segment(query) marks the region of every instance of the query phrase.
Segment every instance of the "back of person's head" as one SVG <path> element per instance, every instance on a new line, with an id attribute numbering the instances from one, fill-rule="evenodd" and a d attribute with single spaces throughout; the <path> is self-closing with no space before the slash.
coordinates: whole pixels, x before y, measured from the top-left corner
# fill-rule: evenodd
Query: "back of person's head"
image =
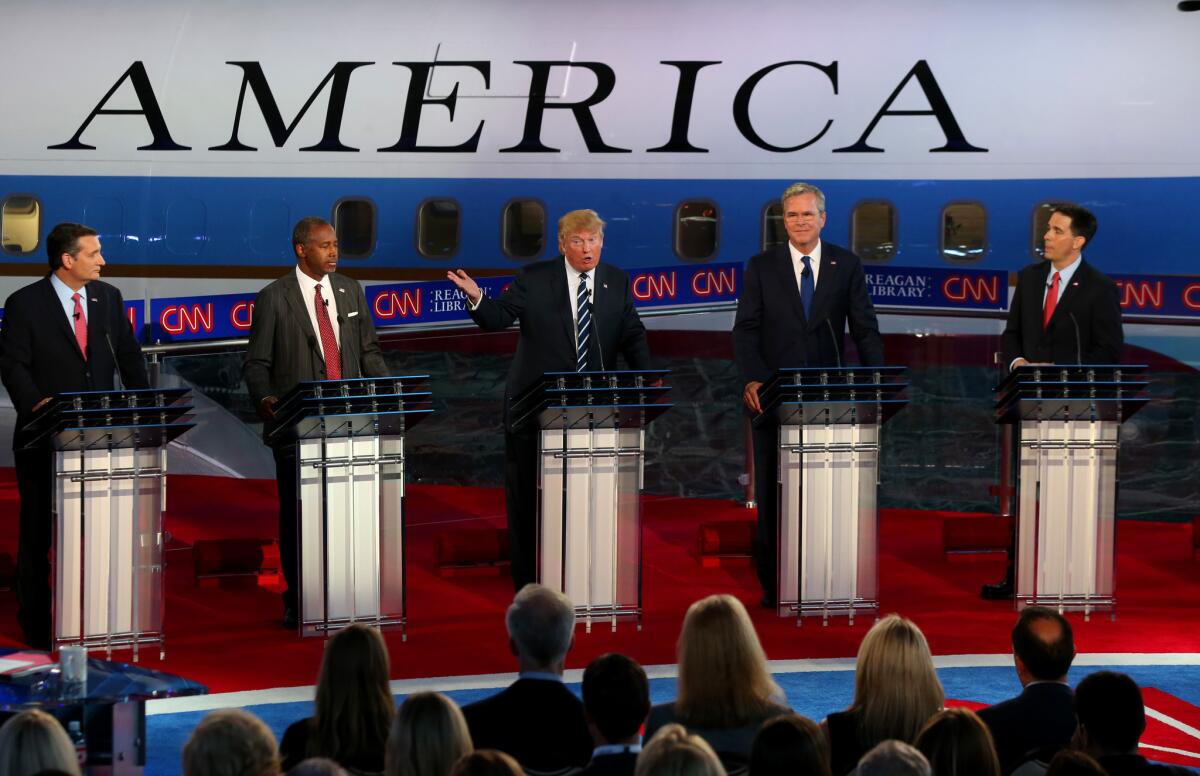
<path id="1" fill-rule="evenodd" d="M 861 736 L 864 744 L 870 747 L 889 738 L 912 743 L 927 720 L 944 705 L 944 691 L 935 671 L 927 642 L 919 628 L 913 622 L 891 613 L 875 624 L 863 639 L 857 657 L 853 708 L 858 710 Z"/>
<path id="2" fill-rule="evenodd" d="M 442 694 L 434 692 L 421 692 L 408 696 L 401 705 L 393 721 L 385 755 L 386 776 L 447 776 L 457 761 L 473 750 L 472 740 L 462 712 L 454 702 Z"/>
<path id="3" fill-rule="evenodd" d="M 855 772 L 858 776 L 934 776 L 930 764 L 921 752 L 909 744 L 895 740 L 884 740 L 861 757 Z"/>
<path id="4" fill-rule="evenodd" d="M 710 745 L 701 737 L 689 734 L 683 726 L 674 723 L 665 725 L 647 742 L 638 756 L 635 768 L 635 776 L 726 776 L 720 760 Z"/>
<path id="5" fill-rule="evenodd" d="M 336 762 L 330 759 L 321 757 L 311 757 L 302 761 L 287 771 L 287 776 L 348 776 L 347 771 Z"/>
<path id="6" fill-rule="evenodd" d="M 608 653 L 593 660 L 584 671 L 582 682 L 582 692 L 584 707 L 587 718 L 607 743 L 621 743 L 637 735 L 650 709 L 648 682 L 644 669 L 633 659 L 619 653 Z"/>
<path id="7" fill-rule="evenodd" d="M 192 732 L 182 750 L 182 769 L 184 776 L 277 776 L 281 773 L 275 738 L 270 729 L 256 716 L 241 709 L 226 709 L 212 712 L 205 717 Z"/>
<path id="8" fill-rule="evenodd" d="M 930 718 L 917 737 L 915 746 L 927 759 L 935 776 L 1001 776 L 998 757 L 992 736 L 988 728 L 974 712 L 963 708 L 942 710 Z"/>
<path id="9" fill-rule="evenodd" d="M 511 642 L 517 653 L 532 665 L 545 669 L 555 669 L 564 659 L 572 644 L 575 620 L 573 604 L 563 593 L 535 583 L 525 585 L 516 595 L 506 614 L 506 625 Z"/>
<path id="10" fill-rule="evenodd" d="M 317 685 L 313 734 L 309 742 L 308 755 L 330 758 L 341 762 L 382 751 L 386 741 L 395 707 L 389 684 L 390 667 L 385 643 L 378 630 L 361 624 L 351 624 L 336 633 L 326 644 Z"/>
<path id="11" fill-rule="evenodd" d="M 1075 655 L 1072 629 L 1067 619 L 1054 610 L 1039 606 L 1032 606 L 1022 610 L 1012 631 L 1013 653 L 1033 679 L 1043 681 L 1057 681 L 1065 678 Z"/>
<path id="12" fill-rule="evenodd" d="M 1140 689 L 1134 680 L 1125 674 L 1109 671 L 1099 671 L 1083 678 L 1075 689 L 1075 709 L 1080 729 L 1085 736 L 1085 751 L 1094 756 L 1131 753 L 1135 751 L 1140 737 L 1146 726 L 1143 698 Z"/>
<path id="13" fill-rule="evenodd" d="M 735 727 L 763 714 L 772 702 L 783 701 L 783 693 L 771 677 L 764 653 L 750 618 L 741 602 L 726 593 L 707 597 L 692 604 L 685 616 L 677 646 L 678 670 L 676 712 L 687 725 L 702 727 Z"/>
<path id="14" fill-rule="evenodd" d="M 0 776 L 29 776 L 47 770 L 58 770 L 77 776 L 80 772 L 74 748 L 62 725 L 51 715 L 40 710 L 26 710 L 15 715 L 6 721 L 0 729 Z"/>
<path id="15" fill-rule="evenodd" d="M 524 772 L 516 760 L 506 753 L 497 750 L 487 749 L 482 749 L 466 754 L 457 761 L 450 772 L 450 776 L 524 776 Z"/>
<path id="16" fill-rule="evenodd" d="M 764 723 L 755 736 L 750 754 L 749 771 L 750 776 L 830 776 L 831 770 L 829 745 L 826 736 L 815 722 L 799 714 L 785 714 L 771 719 Z"/>
<path id="17" fill-rule="evenodd" d="M 1107 776 L 1106 770 L 1094 759 L 1085 753 L 1075 750 L 1064 749 L 1056 753 L 1050 762 L 1044 776 Z"/>

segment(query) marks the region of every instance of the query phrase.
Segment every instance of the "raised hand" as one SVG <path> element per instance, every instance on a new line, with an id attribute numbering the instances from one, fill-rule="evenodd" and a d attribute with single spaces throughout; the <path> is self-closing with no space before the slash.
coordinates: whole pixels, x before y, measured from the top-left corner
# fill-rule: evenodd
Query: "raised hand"
<path id="1" fill-rule="evenodd" d="M 459 269 L 447 273 L 447 278 L 461 291 L 465 294 L 472 305 L 478 303 L 482 295 L 482 291 L 478 285 L 465 271 Z"/>

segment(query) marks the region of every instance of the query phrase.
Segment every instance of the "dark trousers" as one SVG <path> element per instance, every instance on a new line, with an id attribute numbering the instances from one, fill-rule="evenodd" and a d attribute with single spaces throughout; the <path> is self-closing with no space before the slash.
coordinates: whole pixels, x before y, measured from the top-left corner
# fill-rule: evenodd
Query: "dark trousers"
<path id="1" fill-rule="evenodd" d="M 51 597 L 49 556 L 54 518 L 52 485 L 53 453 L 50 449 L 15 450 L 15 465 L 20 501 L 17 577 L 18 621 L 23 631 L 25 642 L 31 647 L 48 650 L 50 646 L 52 601 Z"/>
<path id="2" fill-rule="evenodd" d="M 525 585 L 536 581 L 537 555 L 537 512 L 538 430 L 534 428 L 505 432 L 505 481 L 506 503 L 510 545 L 511 571 L 514 587 L 518 591 Z"/>
<path id="3" fill-rule="evenodd" d="M 752 430 L 753 457 L 755 470 L 755 499 L 757 503 L 757 529 L 755 547 L 755 557 L 757 574 L 763 590 L 772 597 L 777 596 L 778 530 L 778 426 L 774 424 Z"/>
<path id="4" fill-rule="evenodd" d="M 297 607 L 298 593 L 298 554 L 297 539 L 298 517 L 298 491 L 296 445 L 289 445 L 272 449 L 276 466 L 276 477 L 279 502 L 279 545 L 280 563 L 286 587 L 282 596 L 284 607 L 291 609 L 300 615 Z"/>

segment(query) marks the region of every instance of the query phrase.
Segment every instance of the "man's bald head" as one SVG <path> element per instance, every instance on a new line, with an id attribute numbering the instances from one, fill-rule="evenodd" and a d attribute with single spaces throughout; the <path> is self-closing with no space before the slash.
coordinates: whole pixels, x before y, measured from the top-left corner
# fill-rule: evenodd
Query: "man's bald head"
<path id="1" fill-rule="evenodd" d="M 1018 663 L 1018 672 L 1023 667 L 1029 677 L 1022 676 L 1023 682 L 1034 681 L 1061 681 L 1065 679 L 1075 654 L 1072 629 L 1068 621 L 1054 610 L 1044 607 L 1033 606 L 1022 610 L 1012 632 L 1013 651 Z"/>

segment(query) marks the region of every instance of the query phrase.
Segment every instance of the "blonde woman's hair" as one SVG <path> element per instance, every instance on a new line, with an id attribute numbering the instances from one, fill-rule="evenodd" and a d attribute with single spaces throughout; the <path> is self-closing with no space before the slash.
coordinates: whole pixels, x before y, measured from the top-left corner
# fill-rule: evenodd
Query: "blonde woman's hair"
<path id="1" fill-rule="evenodd" d="M 741 602 L 726 593 L 707 597 L 691 605 L 684 619 L 677 647 L 679 671 L 675 709 L 682 722 L 693 727 L 736 727 L 768 714 L 772 706 L 783 701 L 784 694 L 770 676 L 765 655 L 748 614 Z"/>
<path id="2" fill-rule="evenodd" d="M 61 724 L 51 715 L 40 710 L 26 710 L 15 715 L 0 727 L 0 776 L 30 776 L 44 770 L 55 770 L 78 776 L 80 770 L 73 745 Z"/>
<path id="3" fill-rule="evenodd" d="M 690 735 L 682 725 L 672 723 L 661 727 L 638 755 L 635 768 L 635 776 L 725 776 L 725 770 L 715 752 L 704 739 L 696 735 Z"/>
<path id="4" fill-rule="evenodd" d="M 461 711 L 454 701 L 437 692 L 421 692 L 408 696 L 401 705 L 393 721 L 385 755 L 385 776 L 448 776 L 456 762 L 474 749 L 468 727 Z"/>
<path id="5" fill-rule="evenodd" d="M 862 641 L 857 658 L 854 699 L 851 709 L 858 712 L 862 744 L 869 748 L 889 738 L 912 744 L 928 719 L 944 706 L 944 691 L 934 669 L 928 643 L 920 630 L 912 621 L 891 613 L 875 624 Z"/>
<path id="6" fill-rule="evenodd" d="M 184 776 L 280 776 L 281 766 L 273 733 L 257 716 L 240 709 L 225 709 L 209 713 L 193 730 L 182 750 L 182 769 Z"/>
<path id="7" fill-rule="evenodd" d="M 558 240 L 560 244 L 569 236 L 581 230 L 603 238 L 605 223 L 593 209 L 580 209 L 566 213 L 558 221 Z"/>

